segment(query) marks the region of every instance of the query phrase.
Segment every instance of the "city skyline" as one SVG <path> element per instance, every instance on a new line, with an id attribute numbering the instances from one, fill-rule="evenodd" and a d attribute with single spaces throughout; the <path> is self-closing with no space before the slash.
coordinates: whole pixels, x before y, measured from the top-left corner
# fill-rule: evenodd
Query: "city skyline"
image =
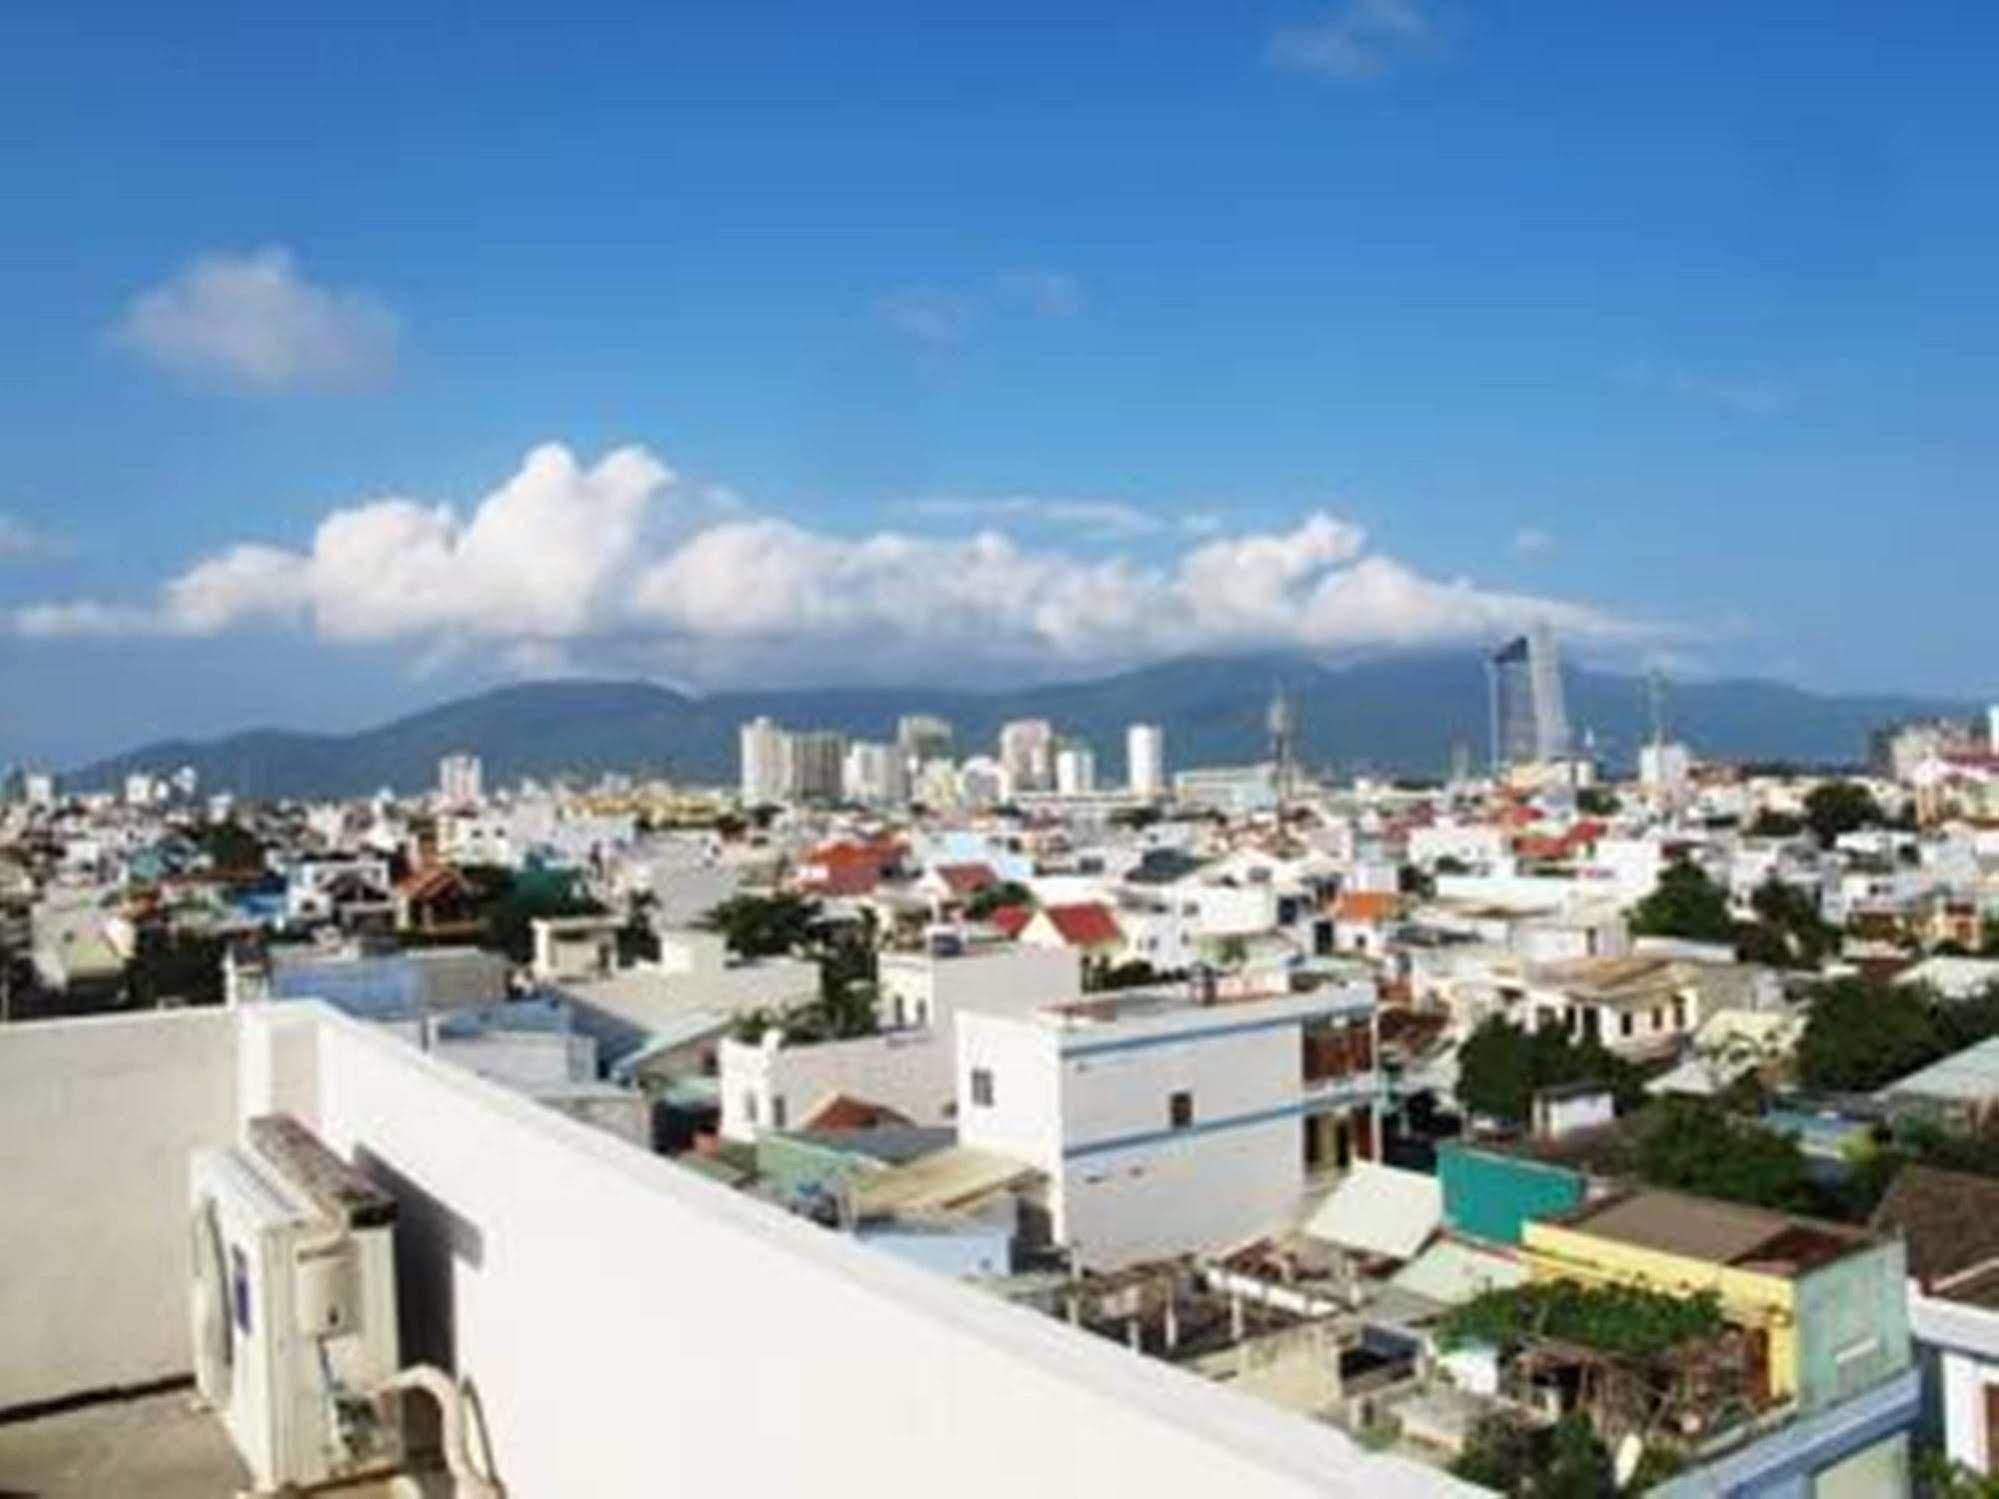
<path id="1" fill-rule="evenodd" d="M 20 746 L 45 758 L 258 722 L 351 725 L 515 675 L 634 675 L 710 688 L 816 681 L 1072 678 L 1198 650 L 1486 645 L 1551 617 L 1576 660 L 1980 699 L 1992 691 L 1970 622 L 1991 446 L 1974 393 L 1996 345 L 1982 285 L 1995 223 L 1968 184 L 1994 107 L 1974 62 L 1992 18 L 1961 17 L 1956 31 L 1857 4 L 1646 17 L 1563 3 L 1520 15 L 1413 3 L 1264 6 L 1242 17 L 1153 16 L 1141 38 L 1036 6 L 939 22 L 882 4 L 771 36 L 735 18 L 598 14 L 471 32 L 356 12 L 335 45 L 300 52 L 286 28 L 187 23 L 191 50 L 87 15 L 19 17 L 0 96 L 38 149 L 0 168 L 21 204 L 16 274 L 0 290 L 20 371 L 4 406 L 12 469 L 0 492 L 0 681 L 27 702 L 92 684 L 67 735 Z M 1904 587 L 1855 539 L 1890 500 Z M 271 148 L 234 145 L 242 119 L 265 120 Z M 536 116 L 494 131 L 531 80 Z"/>

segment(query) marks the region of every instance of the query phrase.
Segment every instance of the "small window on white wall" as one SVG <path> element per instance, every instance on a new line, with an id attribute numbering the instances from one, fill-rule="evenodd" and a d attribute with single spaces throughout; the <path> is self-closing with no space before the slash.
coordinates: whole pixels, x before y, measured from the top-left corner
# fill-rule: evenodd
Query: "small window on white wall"
<path id="1" fill-rule="evenodd" d="M 992 1071 L 986 1068 L 973 1068 L 970 1075 L 969 1091 L 972 1104 L 977 1107 L 992 1107 L 994 1102 L 994 1081 Z"/>
<path id="2" fill-rule="evenodd" d="M 1194 1122 L 1194 1101 L 1192 1091 L 1182 1090 L 1170 1094 L 1169 1107 L 1169 1116 L 1171 1127 L 1175 1129 L 1185 1129 L 1191 1127 Z"/>
<path id="3" fill-rule="evenodd" d="M 786 1126 L 787 1118 L 786 1099 L 781 1095 L 774 1095 L 771 1102 L 771 1125 L 773 1129 L 783 1130 Z"/>

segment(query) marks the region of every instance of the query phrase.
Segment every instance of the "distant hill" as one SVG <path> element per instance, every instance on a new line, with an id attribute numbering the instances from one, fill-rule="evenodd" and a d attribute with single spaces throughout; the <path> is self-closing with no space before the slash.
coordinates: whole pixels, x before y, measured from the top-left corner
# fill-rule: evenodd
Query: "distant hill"
<path id="1" fill-rule="evenodd" d="M 1084 682 L 973 691 L 924 688 L 826 688 L 692 696 L 641 682 L 561 681 L 510 685 L 351 734 L 308 734 L 262 729 L 212 740 L 159 742 L 80 768 L 67 783 L 87 789 L 115 786 L 132 770 L 163 771 L 192 764 L 205 786 L 260 797 L 364 794 L 385 786 L 408 792 L 433 784 L 439 757 L 464 748 L 481 754 L 492 783 L 571 771 L 642 770 L 711 783 L 734 780 L 739 723 L 764 713 L 790 726 L 838 729 L 856 737 L 888 738 L 900 713 L 935 712 L 954 722 L 962 748 L 989 749 L 1004 720 L 1043 716 L 1095 747 L 1102 779 L 1122 776 L 1125 725 L 1146 720 L 1165 725 L 1169 766 L 1246 761 L 1264 753 L 1264 708 L 1279 683 L 1294 699 L 1307 763 L 1343 771 L 1441 774 L 1459 743 L 1480 764 L 1487 742 L 1487 689 L 1482 660 L 1475 652 L 1424 652 L 1331 665 L 1295 655 L 1181 659 Z M 1767 681 L 1680 682 L 1669 693 L 1669 727 L 1703 753 L 1727 758 L 1851 764 L 1864 757 L 1869 731 L 1886 720 L 1920 714 L 1969 715 L 1970 705 L 1933 699 L 1820 695 Z M 1565 674 L 1571 721 L 1593 731 L 1600 755 L 1628 766 L 1647 731 L 1644 686 L 1637 677 L 1574 668 Z"/>

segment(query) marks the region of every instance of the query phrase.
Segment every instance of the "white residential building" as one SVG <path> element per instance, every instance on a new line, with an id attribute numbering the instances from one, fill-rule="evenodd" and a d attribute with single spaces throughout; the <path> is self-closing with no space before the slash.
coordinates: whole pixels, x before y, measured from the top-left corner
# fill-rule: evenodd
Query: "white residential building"
<path id="1" fill-rule="evenodd" d="M 721 1132 L 725 1138 L 752 1142 L 762 1131 L 792 1128 L 832 1095 L 844 1094 L 889 1108 L 922 1125 L 948 1122 L 954 1106 L 956 1038 L 962 1016 L 975 1008 L 988 1013 L 1024 1013 L 1047 1005 L 1073 1002 L 1081 998 L 1081 969 L 1077 953 L 997 943 L 963 945 L 939 942 L 927 953 L 882 953 L 878 964 L 880 1033 L 844 1041 L 785 1045 L 775 1027 L 755 1044 L 726 1039 L 719 1048 L 722 1106 Z"/>
<path id="2" fill-rule="evenodd" d="M 1127 785 L 1132 794 L 1144 797 L 1160 797 L 1167 791 L 1163 731 L 1160 726 L 1151 724 L 1132 724 L 1127 731 Z"/>
<path id="3" fill-rule="evenodd" d="M 847 747 L 846 737 L 837 731 L 794 732 L 789 739 L 789 772 L 786 790 L 790 798 L 806 801 L 834 801 L 842 795 Z"/>
<path id="4" fill-rule="evenodd" d="M 1381 1080 L 1375 1064 L 1376 991 L 1372 981 L 1354 981 L 1307 993 L 1202 1004 L 1187 991 L 1122 991 L 1018 1016 L 967 1011 L 958 1021 L 957 1115 L 961 1144 L 1022 1160 L 1044 1173 L 1052 1236 L 1091 1268 L 1112 1268 L 1152 1258 L 1223 1248 L 1291 1225 L 1301 1212 L 1309 1177 L 1377 1154 Z"/>
<path id="5" fill-rule="evenodd" d="M 747 807 L 784 801 L 789 792 L 790 766 L 790 736 L 769 717 L 758 717 L 740 728 L 740 792 L 742 801 Z"/>
<path id="6" fill-rule="evenodd" d="M 483 799 L 483 767 L 479 756 L 469 753 L 455 753 L 442 758 L 439 763 L 438 782 L 440 800 L 448 807 L 477 807 Z"/>
<path id="7" fill-rule="evenodd" d="M 894 806 L 909 801 L 909 762 L 898 747 L 877 742 L 857 741 L 848 746 L 843 771 L 843 794 L 847 800 L 875 806 Z"/>
<path id="8" fill-rule="evenodd" d="M 1055 790 L 1062 796 L 1084 796 L 1093 794 L 1096 789 L 1095 753 L 1085 744 L 1069 744 L 1060 749 L 1055 758 Z"/>
<path id="9" fill-rule="evenodd" d="M 1014 792 L 1050 789 L 1054 779 L 1053 761 L 1055 737 L 1052 725 L 1046 720 L 1013 720 L 1002 726 L 999 737 L 999 760 L 1010 778 L 1010 789 Z"/>
<path id="10" fill-rule="evenodd" d="M 1691 770 L 1691 757 L 1687 746 L 1681 743 L 1661 741 L 1642 745 L 1639 756 L 1639 780 L 1648 789 L 1670 794 L 1683 790 L 1689 781 Z"/>

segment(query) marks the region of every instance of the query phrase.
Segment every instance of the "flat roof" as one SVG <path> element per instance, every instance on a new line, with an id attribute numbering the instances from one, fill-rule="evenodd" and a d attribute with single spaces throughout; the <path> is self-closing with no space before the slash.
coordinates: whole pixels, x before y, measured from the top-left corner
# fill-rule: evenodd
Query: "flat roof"
<path id="1" fill-rule="evenodd" d="M 1561 1217 L 1544 1220 L 1548 1225 L 1648 1250 L 1784 1278 L 1799 1276 L 1876 1241 L 1871 1232 L 1782 1214 L 1756 1207 L 1667 1191 L 1640 1190 L 1614 1196 Z"/>

